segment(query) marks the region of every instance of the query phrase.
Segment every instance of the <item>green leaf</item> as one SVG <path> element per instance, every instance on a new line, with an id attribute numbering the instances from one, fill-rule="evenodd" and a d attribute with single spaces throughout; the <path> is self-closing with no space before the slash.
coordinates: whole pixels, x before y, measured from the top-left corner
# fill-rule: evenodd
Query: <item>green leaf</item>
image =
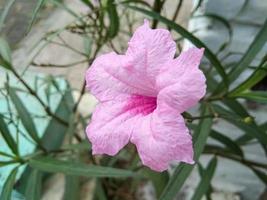
<path id="1" fill-rule="evenodd" d="M 254 101 L 261 103 L 267 103 L 267 91 L 252 91 L 254 92 L 249 92 L 238 94 L 237 94 L 233 97 L 237 98 L 241 98 L 249 100 Z"/>
<path id="2" fill-rule="evenodd" d="M 17 160 L 11 160 L 9 161 L 0 161 L 0 167 L 4 167 L 4 166 L 16 163 L 20 162 Z"/>
<path id="3" fill-rule="evenodd" d="M 238 144 L 228 137 L 214 130 L 212 130 L 210 134 L 210 137 L 225 145 L 226 147 L 234 153 L 242 157 L 244 156 L 242 149 L 240 148 Z"/>
<path id="4" fill-rule="evenodd" d="M 193 165 L 189 165 L 183 163 L 178 166 L 174 172 L 167 185 L 162 193 L 160 197 L 160 200 L 173 200 L 183 185 L 185 181 L 190 174 L 194 167 Z M 199 123 L 199 124 L 196 131 L 195 129 L 195 133 L 193 136 L 195 156 L 195 161 L 197 162 L 200 156 L 203 151 L 206 141 L 211 130 L 212 123 L 212 119 L 210 118 L 203 118 Z M 202 115 L 208 115 L 209 113 L 208 108 L 204 106 L 204 109 L 202 113 Z"/>
<path id="5" fill-rule="evenodd" d="M 267 40 L 267 18 L 262 27 L 262 28 L 255 37 L 254 41 L 251 44 L 244 55 L 239 62 L 233 69 L 229 74 L 229 80 L 232 82 L 246 69 L 253 60 L 258 53 L 262 48 L 266 42 Z"/>
<path id="6" fill-rule="evenodd" d="M 267 134 L 262 131 L 257 125 L 251 117 L 249 117 L 249 115 L 243 118 L 243 116 L 240 116 L 239 120 L 238 118 L 239 116 L 234 113 L 233 112 L 226 109 L 221 106 L 213 104 L 213 108 L 219 115 L 223 116 L 229 116 L 229 118 L 227 117 L 223 119 L 227 120 L 230 123 L 234 125 L 242 130 L 247 134 L 251 135 L 253 137 L 258 139 L 262 146 L 265 151 L 266 153 L 267 151 Z M 250 119 L 250 121 L 246 123 L 246 119 Z M 236 108 L 232 108 L 233 110 Z"/>
<path id="7" fill-rule="evenodd" d="M 0 66 L 1 66 L 5 68 L 10 70 L 11 68 L 12 70 L 12 66 L 11 61 L 12 63 L 11 55 L 11 51 L 9 46 L 7 42 L 4 38 L 0 37 Z"/>
<path id="8" fill-rule="evenodd" d="M 0 200 L 11 200 L 11 194 L 13 189 L 14 183 L 15 185 L 16 176 L 18 169 L 18 167 L 17 167 L 15 168 L 14 168 L 8 177 L 3 187 L 2 192 L 0 198 Z"/>
<path id="9" fill-rule="evenodd" d="M 97 179 L 96 182 L 95 195 L 94 193 L 95 198 L 93 199 L 102 200 L 106 200 L 108 199 L 106 195 L 102 184 L 101 179 Z"/>
<path id="10" fill-rule="evenodd" d="M 40 199 L 41 191 L 41 174 L 38 170 L 34 169 L 31 173 L 27 183 L 25 196 L 27 200 L 35 200 Z"/>
<path id="11" fill-rule="evenodd" d="M 244 70 L 248 68 L 249 65 L 253 60 L 258 53 L 262 48 L 266 42 L 267 40 L 267 18 L 265 22 L 262 27 L 262 28 L 255 37 L 254 41 L 251 44 L 247 50 L 244 55 L 237 64 L 237 65 L 233 67 L 228 76 L 229 77 L 229 81 L 230 83 L 236 80 L 236 79 Z M 221 92 L 221 90 L 223 87 L 222 83 L 221 85 L 220 83 L 214 93 L 216 94 Z"/>
<path id="12" fill-rule="evenodd" d="M 204 174 L 201 178 L 201 181 L 197 187 L 194 194 L 192 198 L 192 200 L 200 200 L 208 191 L 210 187 L 211 181 L 215 171 L 217 164 L 217 160 L 215 156 L 209 163 L 205 171 L 204 170 Z"/>
<path id="13" fill-rule="evenodd" d="M 30 31 L 33 24 L 39 11 L 43 5 L 45 1 L 46 0 L 38 0 L 37 3 L 36 7 L 35 8 L 30 21 L 29 26 L 26 32 L 26 34 L 30 32 L 28 31 Z"/>
<path id="14" fill-rule="evenodd" d="M 206 57 L 215 68 L 221 77 L 222 77 L 224 85 L 227 87 L 228 87 L 228 78 L 225 72 L 223 67 L 218 59 L 206 45 L 196 37 L 189 32 L 181 26 L 170 20 L 162 16 L 155 12 L 151 11 L 141 8 L 135 6 L 127 5 L 128 8 L 135 10 L 153 18 L 165 24 L 169 27 L 174 30 L 182 36 L 189 40 L 190 41 L 196 46 L 200 48 L 203 47 L 205 48 L 205 52 L 204 53 Z"/>
<path id="15" fill-rule="evenodd" d="M 63 200 L 72 200 L 79 199 L 79 183 L 80 185 L 79 181 L 79 177 L 75 176 L 66 176 L 65 179 L 65 187 Z"/>
<path id="16" fill-rule="evenodd" d="M 108 31 L 108 35 L 110 38 L 114 38 L 117 34 L 119 30 L 119 19 L 115 3 L 114 4 L 114 0 L 108 0 L 107 5 L 107 10 L 109 18 L 110 23 Z"/>
<path id="17" fill-rule="evenodd" d="M 41 145 L 41 143 L 39 137 L 38 137 L 36 128 L 34 123 L 31 117 L 30 118 L 30 114 L 20 99 L 17 95 L 15 89 L 7 86 L 8 87 L 7 89 L 9 93 L 9 95 L 17 111 L 22 123 L 27 131 L 28 133 L 31 137 L 37 144 Z"/>
<path id="18" fill-rule="evenodd" d="M 0 132 L 4 139 L 7 144 L 14 154 L 16 155 L 20 154 L 18 152 L 18 148 L 16 143 L 11 135 L 11 133 L 10 133 L 8 128 L 5 122 L 2 114 L 0 114 Z"/>
<path id="19" fill-rule="evenodd" d="M 29 165 L 34 168 L 38 169 L 42 171 L 50 172 L 55 173 L 63 173 L 67 175 L 83 176 L 88 177 L 118 177 L 116 178 L 130 177 L 136 175 L 131 171 L 126 170 L 122 169 L 118 169 L 107 167 L 97 166 L 86 164 L 80 163 L 76 163 L 72 161 L 64 161 L 46 157 L 41 157 L 43 158 L 39 158 L 33 159 L 29 161 Z"/>
<path id="20" fill-rule="evenodd" d="M 94 9 L 94 8 L 93 4 L 89 1 L 91 0 L 81 0 L 81 1 L 92 9 Z"/>
<path id="21" fill-rule="evenodd" d="M 267 74 L 267 64 L 263 65 L 260 65 L 253 73 L 250 77 L 240 84 L 234 89 L 230 92 L 229 92 L 227 96 L 230 97 L 234 97 L 239 94 L 248 89 L 249 89 L 255 85 L 263 79 Z"/>
<path id="22" fill-rule="evenodd" d="M 161 173 L 153 171 L 147 168 L 145 168 L 141 170 L 141 173 L 150 180 L 151 180 L 154 186 L 156 191 L 157 197 L 159 197 L 164 188 L 167 184 L 169 179 L 169 175 L 167 171 L 161 172 Z"/>

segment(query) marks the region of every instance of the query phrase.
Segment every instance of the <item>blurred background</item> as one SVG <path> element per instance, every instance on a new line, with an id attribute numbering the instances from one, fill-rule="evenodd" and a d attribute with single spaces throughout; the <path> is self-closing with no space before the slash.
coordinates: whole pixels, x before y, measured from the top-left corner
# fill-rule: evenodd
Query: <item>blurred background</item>
<path id="1" fill-rule="evenodd" d="M 130 200 L 135 199 L 185 200 L 189 199 L 242 200 L 267 200 L 267 156 L 267 44 L 267 1 L 263 0 L 132 0 L 126 1 L 102 0 L 0 0 L 0 192 L 0 200 L 17 199 L 35 200 L 118 199 Z M 95 58 L 102 53 L 113 51 L 123 54 L 127 47 L 127 43 L 137 27 L 142 24 L 144 19 L 149 19 L 152 28 L 164 28 L 169 29 L 177 45 L 176 55 L 191 46 L 205 47 L 205 57 L 201 66 L 207 78 L 208 93 L 198 106 L 183 114 L 193 135 L 198 163 L 193 167 L 185 164 L 173 163 L 167 172 L 158 173 L 142 166 L 134 147 L 130 144 L 115 157 L 103 156 L 92 156 L 90 143 L 85 136 L 85 130 L 97 101 L 85 88 L 85 72 Z"/>

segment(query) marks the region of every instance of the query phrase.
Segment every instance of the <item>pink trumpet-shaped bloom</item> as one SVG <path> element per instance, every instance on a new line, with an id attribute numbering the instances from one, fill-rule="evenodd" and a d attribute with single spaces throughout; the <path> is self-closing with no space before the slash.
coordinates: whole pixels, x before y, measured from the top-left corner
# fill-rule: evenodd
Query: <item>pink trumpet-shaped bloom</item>
<path id="1" fill-rule="evenodd" d="M 187 51 L 181 53 L 179 57 L 175 58 L 176 45 L 171 36 L 169 31 L 162 29 L 150 30 L 148 21 L 145 21 L 143 25 L 138 28 L 129 42 L 129 46 L 125 55 L 119 55 L 113 52 L 97 57 L 86 73 L 86 79 L 87 87 L 91 92 L 100 102 L 97 106 L 93 114 L 92 119 L 86 130 L 87 135 L 92 144 L 92 148 L 93 154 L 102 154 L 115 155 L 129 142 L 135 144 L 143 164 L 156 171 L 162 171 L 167 169 L 171 161 L 179 161 L 194 164 L 193 155 L 192 139 L 181 113 L 195 105 L 205 94 L 206 89 L 205 78 L 202 72 L 198 67 L 202 58 L 204 49 L 192 48 Z"/>

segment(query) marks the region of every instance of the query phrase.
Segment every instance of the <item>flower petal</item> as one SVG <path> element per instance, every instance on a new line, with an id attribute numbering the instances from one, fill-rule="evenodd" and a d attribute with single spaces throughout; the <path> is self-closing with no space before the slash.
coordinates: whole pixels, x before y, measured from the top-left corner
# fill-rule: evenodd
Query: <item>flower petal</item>
<path id="1" fill-rule="evenodd" d="M 153 170 L 158 171 L 163 171 L 167 169 L 171 161 L 180 161 L 192 164 L 194 163 L 193 156 L 193 151 L 191 135 L 190 134 L 181 115 L 167 105 L 160 105 L 154 112 L 140 120 L 134 131 L 130 141 L 136 145 L 139 154 L 143 164 L 149 167 Z"/>
<path id="2" fill-rule="evenodd" d="M 156 98 L 139 96 L 135 95 L 129 96 L 121 95 L 117 97 L 116 101 L 109 101 L 98 104 L 93 114 L 92 119 L 86 130 L 89 139 L 92 145 L 93 154 L 103 154 L 114 155 L 122 148 L 127 144 L 132 133 L 134 126 L 136 126 L 138 120 L 154 110 L 156 106 Z"/>
<path id="3" fill-rule="evenodd" d="M 96 59 L 86 73 L 86 86 L 94 96 L 95 96 L 101 101 L 105 101 L 115 99 L 118 95 L 123 94 L 136 94 L 148 96 L 155 96 L 156 94 L 153 88 L 149 87 L 144 76 L 133 70 L 135 62 L 130 56 L 119 55 L 113 52 L 111 53 L 105 54 L 97 58 Z"/>
<path id="4" fill-rule="evenodd" d="M 167 64 L 162 71 L 162 72 L 157 78 L 157 87 L 159 91 L 158 98 L 158 102 L 164 102 L 181 113 L 197 104 L 198 101 L 205 95 L 206 91 L 205 77 L 202 71 L 198 67 L 203 54 L 204 49 L 192 48 L 187 51 L 182 52 L 180 56 Z"/>
<path id="5" fill-rule="evenodd" d="M 149 22 L 145 19 L 144 25 L 140 26 L 135 32 L 128 44 L 129 46 L 126 55 L 135 58 L 139 61 L 135 66 L 135 70 L 143 72 L 143 76 L 146 76 L 150 81 L 151 85 L 155 85 L 155 80 L 160 71 L 160 68 L 167 62 L 174 58 L 175 53 L 176 49 L 176 45 L 171 36 L 170 31 L 163 29 L 150 29 Z"/>

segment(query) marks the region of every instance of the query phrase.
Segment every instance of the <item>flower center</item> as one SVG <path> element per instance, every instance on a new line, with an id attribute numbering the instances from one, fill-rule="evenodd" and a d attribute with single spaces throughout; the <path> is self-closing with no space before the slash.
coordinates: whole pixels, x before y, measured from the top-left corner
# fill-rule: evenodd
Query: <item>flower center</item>
<path id="1" fill-rule="evenodd" d="M 156 109 L 157 105 L 157 99 L 156 97 L 152 97 L 137 95 L 132 95 L 126 106 L 123 108 L 124 112 L 131 112 L 135 115 L 139 114 L 143 115 L 147 115 L 151 113 Z"/>

